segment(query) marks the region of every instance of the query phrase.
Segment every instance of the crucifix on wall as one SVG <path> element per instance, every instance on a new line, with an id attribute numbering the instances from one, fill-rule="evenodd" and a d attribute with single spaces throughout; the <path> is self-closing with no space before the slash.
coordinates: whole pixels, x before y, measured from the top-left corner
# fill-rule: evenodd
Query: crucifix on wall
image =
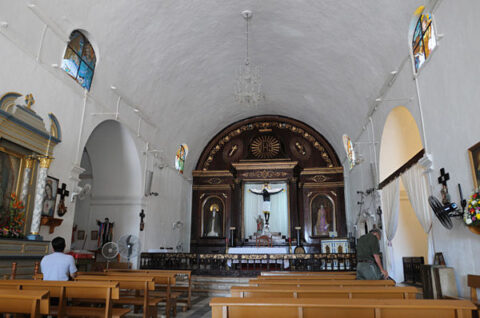
<path id="1" fill-rule="evenodd" d="M 67 187 L 65 183 L 62 183 L 62 184 L 61 188 L 58 188 L 57 192 L 60 196 L 59 206 L 58 207 L 57 212 L 58 216 L 62 217 L 67 212 L 67 208 L 65 205 L 65 197 L 68 197 L 69 195 L 69 191 L 65 188 Z"/>
<path id="2" fill-rule="evenodd" d="M 438 183 L 443 185 L 442 186 L 441 194 L 442 196 L 442 203 L 445 205 L 450 203 L 450 196 L 448 192 L 447 180 L 448 182 L 449 178 L 450 180 L 449 173 L 446 173 L 444 168 L 441 168 L 440 171 L 440 175 L 438 178 Z"/>

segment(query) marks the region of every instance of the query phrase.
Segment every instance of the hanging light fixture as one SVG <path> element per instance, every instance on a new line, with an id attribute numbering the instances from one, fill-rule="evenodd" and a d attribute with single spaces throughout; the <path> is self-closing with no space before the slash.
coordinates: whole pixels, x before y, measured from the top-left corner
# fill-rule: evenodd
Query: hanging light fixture
<path id="1" fill-rule="evenodd" d="M 258 106 L 265 98 L 264 93 L 263 95 L 260 73 L 260 68 L 250 63 L 249 58 L 249 45 L 248 41 L 249 31 L 249 22 L 252 16 L 252 12 L 250 10 L 246 10 L 241 13 L 246 22 L 246 56 L 244 64 L 237 70 L 237 74 L 234 92 L 235 99 L 238 103 L 250 106 Z"/>

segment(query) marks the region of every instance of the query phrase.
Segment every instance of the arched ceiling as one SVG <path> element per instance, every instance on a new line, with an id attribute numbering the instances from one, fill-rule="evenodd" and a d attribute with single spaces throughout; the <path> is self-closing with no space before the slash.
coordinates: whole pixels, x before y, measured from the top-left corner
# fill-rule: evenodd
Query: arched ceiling
<path id="1" fill-rule="evenodd" d="M 391 1 L 371 0 L 367 1 L 261 0 L 166 0 L 162 1 L 90 0 L 78 1 L 51 0 L 38 3 L 60 26 L 69 31 L 77 28 L 86 30 L 97 49 L 99 57 L 91 93 L 111 95 L 110 85 L 115 85 L 130 99 L 139 103 L 146 114 L 158 127 L 160 145 L 173 159 L 177 145 L 185 141 L 189 146 L 191 159 L 186 168 L 187 173 L 193 168 L 201 152 L 210 139 L 224 127 L 241 119 L 262 114 L 275 114 L 288 116 L 305 122 L 324 135 L 342 157 L 341 134 L 357 135 L 365 121 L 370 100 L 375 99 L 389 72 L 395 70 L 408 53 L 408 26 L 413 13 L 422 2 L 413 0 Z M 246 9 L 254 11 L 250 29 L 250 54 L 252 62 L 262 67 L 263 88 L 266 98 L 265 103 L 255 109 L 240 105 L 234 101 L 233 92 L 236 69 L 243 63 L 245 55 L 245 21 L 239 13 Z"/>

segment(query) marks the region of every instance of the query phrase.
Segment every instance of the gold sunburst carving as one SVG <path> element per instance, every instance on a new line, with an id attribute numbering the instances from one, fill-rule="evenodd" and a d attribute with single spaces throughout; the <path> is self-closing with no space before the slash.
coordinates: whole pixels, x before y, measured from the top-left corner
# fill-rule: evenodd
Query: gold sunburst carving
<path id="1" fill-rule="evenodd" d="M 250 146 L 252 152 L 255 157 L 261 159 L 270 159 L 275 157 L 279 153 L 280 149 L 280 143 L 276 137 L 270 136 L 261 136 L 254 139 Z"/>

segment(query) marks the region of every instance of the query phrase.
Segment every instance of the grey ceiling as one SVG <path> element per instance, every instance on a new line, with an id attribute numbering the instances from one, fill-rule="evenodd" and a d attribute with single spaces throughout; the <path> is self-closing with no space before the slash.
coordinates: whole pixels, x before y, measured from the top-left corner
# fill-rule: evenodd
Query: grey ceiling
<path id="1" fill-rule="evenodd" d="M 408 26 L 414 10 L 423 3 L 411 0 L 386 1 L 382 0 L 241 0 L 177 0 L 155 1 L 96 0 L 81 1 L 49 0 L 37 4 L 68 31 L 78 28 L 88 31 L 90 38 L 96 47 L 99 59 L 91 93 L 108 96 L 110 85 L 114 84 L 127 96 L 142 106 L 144 111 L 158 126 L 158 144 L 168 152 L 173 152 L 179 143 L 185 142 L 189 145 L 191 158 L 196 161 L 206 143 L 224 127 L 237 120 L 260 114 L 276 114 L 288 116 L 304 121 L 318 130 L 340 151 L 342 134 L 358 135 L 368 110 L 368 98 L 374 98 L 389 73 L 394 70 L 408 53 Z M 243 63 L 245 55 L 245 23 L 239 12 L 246 9 L 253 10 L 250 32 L 250 53 L 252 62 L 261 66 L 266 102 L 257 108 L 249 108 L 234 103 L 233 90 L 236 68 Z M 187 167 L 187 171 L 196 164 L 192 161 Z"/>

